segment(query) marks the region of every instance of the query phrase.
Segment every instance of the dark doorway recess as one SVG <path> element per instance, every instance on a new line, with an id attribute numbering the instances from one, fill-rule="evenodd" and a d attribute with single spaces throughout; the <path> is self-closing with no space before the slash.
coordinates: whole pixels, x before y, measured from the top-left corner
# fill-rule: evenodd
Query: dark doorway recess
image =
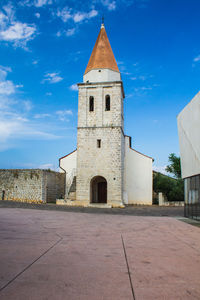
<path id="1" fill-rule="evenodd" d="M 91 203 L 107 203 L 107 182 L 105 178 L 101 176 L 95 176 L 91 181 L 90 191 L 91 197 Z"/>

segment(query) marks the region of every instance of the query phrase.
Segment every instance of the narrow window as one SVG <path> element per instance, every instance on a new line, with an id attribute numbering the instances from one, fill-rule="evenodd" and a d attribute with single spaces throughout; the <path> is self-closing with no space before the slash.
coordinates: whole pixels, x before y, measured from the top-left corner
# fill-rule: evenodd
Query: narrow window
<path id="1" fill-rule="evenodd" d="M 89 111 L 94 111 L 94 97 L 92 96 L 90 96 L 89 101 Z"/>
<path id="2" fill-rule="evenodd" d="M 97 148 L 101 148 L 101 139 L 98 139 L 97 142 Z"/>
<path id="3" fill-rule="evenodd" d="M 110 111 L 110 95 L 106 95 L 105 100 L 105 109 L 106 111 Z"/>

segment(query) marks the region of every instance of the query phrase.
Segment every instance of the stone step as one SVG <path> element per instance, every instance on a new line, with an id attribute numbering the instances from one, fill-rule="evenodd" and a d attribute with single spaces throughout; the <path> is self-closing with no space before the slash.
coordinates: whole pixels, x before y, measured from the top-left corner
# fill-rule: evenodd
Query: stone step
<path id="1" fill-rule="evenodd" d="M 88 207 L 103 208 L 112 208 L 112 205 L 111 204 L 103 203 L 92 203 L 88 204 Z"/>
<path id="2" fill-rule="evenodd" d="M 69 190 L 69 194 L 73 192 L 76 192 L 76 176 L 74 176 L 72 183 Z"/>
<path id="3" fill-rule="evenodd" d="M 68 202 L 64 199 L 56 199 L 56 204 L 59 205 L 66 205 L 67 203 Z"/>

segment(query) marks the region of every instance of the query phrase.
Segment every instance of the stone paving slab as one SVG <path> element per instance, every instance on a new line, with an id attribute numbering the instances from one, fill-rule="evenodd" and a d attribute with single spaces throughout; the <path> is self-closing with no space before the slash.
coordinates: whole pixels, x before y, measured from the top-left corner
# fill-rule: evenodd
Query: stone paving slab
<path id="1" fill-rule="evenodd" d="M 38 299 L 101 300 L 123 300 L 179 299 L 200 299 L 200 228 L 181 222 L 175 218 L 163 217 L 144 217 L 124 215 L 93 214 L 37 210 L 16 208 L 0 208 L 0 299 L 13 300 L 29 299 L 34 300 Z"/>

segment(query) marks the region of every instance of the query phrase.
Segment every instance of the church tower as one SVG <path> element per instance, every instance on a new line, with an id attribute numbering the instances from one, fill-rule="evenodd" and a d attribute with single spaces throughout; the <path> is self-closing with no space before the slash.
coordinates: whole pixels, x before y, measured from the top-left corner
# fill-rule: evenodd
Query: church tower
<path id="1" fill-rule="evenodd" d="M 78 110 L 77 156 L 76 198 L 78 205 L 93 205 L 97 204 L 110 206 L 114 207 L 123 205 L 124 162 L 125 148 L 124 125 L 123 107 L 124 91 L 120 73 L 105 30 L 104 24 L 102 24 L 99 34 L 90 58 L 83 77 L 83 83 L 78 84 L 79 91 Z"/>
<path id="2" fill-rule="evenodd" d="M 76 206 L 86 206 L 121 207 L 135 204 L 152 205 L 152 166 L 153 158 L 143 154 L 132 148 L 131 141 L 131 137 L 124 134 L 124 114 L 123 109 L 124 91 L 120 73 L 105 30 L 104 23 L 101 28 L 83 77 L 83 83 L 78 84 L 79 93 L 78 104 L 77 149 L 59 159 L 60 172 L 65 172 L 66 178 L 66 185 L 65 199 L 58 199 L 57 203 Z"/>

